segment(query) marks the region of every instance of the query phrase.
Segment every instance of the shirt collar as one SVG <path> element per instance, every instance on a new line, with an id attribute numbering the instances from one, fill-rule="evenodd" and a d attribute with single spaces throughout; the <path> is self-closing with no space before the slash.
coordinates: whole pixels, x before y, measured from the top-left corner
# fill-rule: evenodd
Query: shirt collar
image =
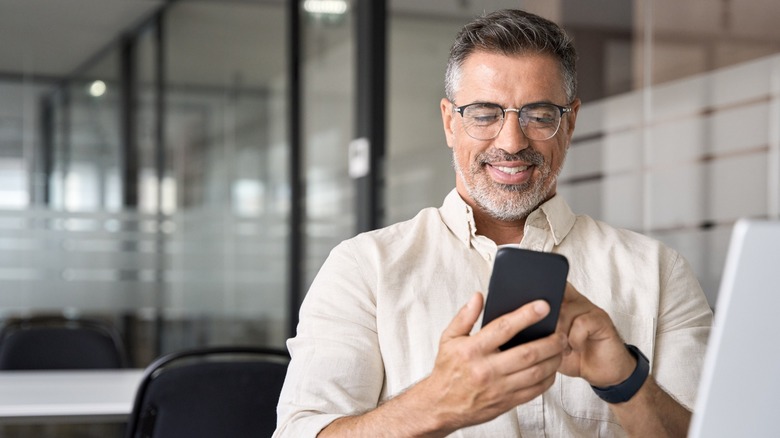
<path id="1" fill-rule="evenodd" d="M 476 237 L 476 227 L 473 215 L 473 210 L 460 196 L 457 192 L 457 189 L 452 189 L 445 199 L 439 210 L 441 218 L 445 224 L 461 242 L 470 247 L 472 237 Z"/>
<path id="2" fill-rule="evenodd" d="M 547 230 L 551 233 L 556 246 L 560 244 L 573 227 L 576 220 L 576 217 L 562 196 L 556 194 L 550 199 L 542 204 L 528 216 L 525 226 L 524 234 L 527 234 L 526 230 L 530 227 L 535 227 L 543 230 Z"/>
<path id="3" fill-rule="evenodd" d="M 572 228 L 577 218 L 561 195 L 556 194 L 529 215 L 525 225 L 524 235 L 530 226 L 551 232 L 555 245 L 560 244 Z M 446 197 L 442 205 L 439 209 L 440 215 L 445 224 L 461 242 L 468 246 L 472 245 L 472 240 L 477 237 L 472 208 L 457 194 L 457 189 L 453 189 Z"/>

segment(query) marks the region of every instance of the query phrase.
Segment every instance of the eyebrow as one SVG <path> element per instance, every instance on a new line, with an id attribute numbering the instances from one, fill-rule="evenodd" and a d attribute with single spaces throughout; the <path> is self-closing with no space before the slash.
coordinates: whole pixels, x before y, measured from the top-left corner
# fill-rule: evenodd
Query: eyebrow
<path id="1" fill-rule="evenodd" d="M 503 109 L 511 108 L 516 109 L 521 109 L 521 108 L 529 105 L 544 104 L 559 105 L 549 100 L 545 100 L 529 102 L 519 106 L 515 107 L 508 106 L 504 106 L 500 104 L 495 102 L 485 101 L 481 101 L 477 100 L 463 105 L 459 105 L 455 104 L 457 107 L 461 107 L 469 105 L 480 104 L 486 104 L 499 106 Z M 567 106 L 570 104 L 560 105 L 561 106 Z"/>

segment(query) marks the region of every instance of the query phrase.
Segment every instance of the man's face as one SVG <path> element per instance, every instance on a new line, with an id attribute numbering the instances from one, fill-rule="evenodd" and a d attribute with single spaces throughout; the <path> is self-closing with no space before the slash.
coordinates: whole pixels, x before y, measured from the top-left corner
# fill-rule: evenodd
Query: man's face
<path id="1" fill-rule="evenodd" d="M 547 140 L 529 140 L 521 129 L 516 112 L 507 112 L 503 126 L 498 136 L 490 140 L 477 140 L 469 136 L 464 129 L 464 120 L 453 108 L 453 103 L 446 99 L 441 100 L 442 117 L 448 145 L 453 151 L 453 161 L 456 172 L 456 186 L 461 196 L 471 205 L 500 220 L 512 221 L 524 218 L 540 204 L 555 194 L 557 177 L 560 171 L 573 133 L 579 101 L 569 102 L 565 93 L 559 63 L 550 55 L 504 55 L 476 51 L 468 57 L 462 66 L 454 104 L 460 106 L 476 102 L 497 104 L 505 108 L 520 108 L 527 104 L 540 102 L 572 107 L 572 111 L 563 115 L 558 132 Z"/>

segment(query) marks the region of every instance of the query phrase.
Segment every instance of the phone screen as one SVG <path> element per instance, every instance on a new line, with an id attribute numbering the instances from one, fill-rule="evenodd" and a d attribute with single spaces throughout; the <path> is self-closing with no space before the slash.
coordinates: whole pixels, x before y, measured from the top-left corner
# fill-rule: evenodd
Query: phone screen
<path id="1" fill-rule="evenodd" d="M 516 336 L 501 347 L 502 350 L 552 334 L 555 330 L 565 289 L 569 266 L 564 255 L 529 250 L 512 247 L 500 247 L 497 252 L 495 261 L 489 284 L 482 322 L 483 327 L 499 316 L 512 311 L 534 300 L 543 299 L 549 303 L 551 310 L 545 318 L 520 332 Z"/>

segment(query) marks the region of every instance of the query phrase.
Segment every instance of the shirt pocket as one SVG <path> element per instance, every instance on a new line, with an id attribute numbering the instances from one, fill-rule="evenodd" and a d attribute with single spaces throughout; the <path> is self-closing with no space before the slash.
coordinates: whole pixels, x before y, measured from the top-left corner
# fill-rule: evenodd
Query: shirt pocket
<path id="1" fill-rule="evenodd" d="M 560 375 L 560 387 L 561 405 L 564 412 L 571 417 L 583 420 L 592 420 L 617 424 L 617 420 L 610 410 L 609 405 L 598 397 L 587 382 L 583 379 Z M 614 324 L 625 343 L 636 345 L 651 361 L 651 371 L 654 346 L 655 318 L 651 318 L 626 314 L 605 309 L 610 315 Z"/>

